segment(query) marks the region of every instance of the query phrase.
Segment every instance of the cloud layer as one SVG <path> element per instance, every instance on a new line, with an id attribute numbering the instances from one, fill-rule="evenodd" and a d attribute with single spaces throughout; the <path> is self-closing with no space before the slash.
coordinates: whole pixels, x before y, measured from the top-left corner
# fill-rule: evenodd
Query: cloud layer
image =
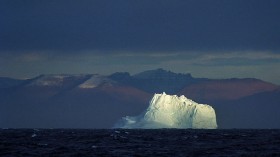
<path id="1" fill-rule="evenodd" d="M 0 30 L 0 76 L 25 77 L 33 77 L 42 73 L 96 73 L 107 74 L 118 71 L 126 71 L 134 73 L 149 69 L 163 68 L 177 72 L 191 72 L 194 76 L 201 77 L 223 78 L 232 77 L 254 77 L 280 84 L 280 75 L 277 70 L 280 65 L 280 8 L 280 1 L 276 0 L 227 0 L 217 0 L 213 1 L 205 0 L 188 0 L 184 1 L 178 0 L 118 0 L 83 0 L 79 1 L 73 0 L 49 0 L 43 1 L 31 0 L 27 1 L 17 0 L 0 0 L 0 19 L 1 23 Z"/>
<path id="2" fill-rule="evenodd" d="M 84 0 L 80 1 L 68 0 L 58 0 L 39 1 L 34 0 L 24 1 L 16 0 L 12 1 L 6 0 L 2 0 L 0 3 L 1 34 L 0 51 L 11 51 L 16 52 L 24 50 L 34 50 L 38 51 L 45 50 L 60 50 L 59 53 L 79 53 L 86 50 L 96 50 L 95 52 L 107 50 L 130 51 L 136 52 L 157 51 L 188 51 L 193 50 L 197 51 L 246 50 L 279 50 L 280 34 L 279 8 L 280 2 L 276 0 L 264 1 L 266 0 L 249 0 L 245 1 L 241 0 L 229 1 L 219 0 L 215 1 L 199 0 L 176 1 L 162 0 L 143 0 L 139 1 L 119 0 L 121 1 L 109 0 L 105 1 L 99 0 Z"/>

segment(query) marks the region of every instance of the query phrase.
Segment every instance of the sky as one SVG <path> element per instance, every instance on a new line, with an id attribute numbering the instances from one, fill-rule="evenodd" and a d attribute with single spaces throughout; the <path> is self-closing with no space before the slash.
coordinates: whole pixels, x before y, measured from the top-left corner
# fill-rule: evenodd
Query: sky
<path id="1" fill-rule="evenodd" d="M 129 72 L 133 74 L 146 70 L 161 68 L 182 73 L 190 73 L 195 77 L 220 78 L 257 78 L 280 85 L 280 0 L 147 0 L 27 0 L 0 0 L 0 77 L 29 78 L 42 74 L 66 74 L 97 73 L 106 75 L 116 72 Z"/>

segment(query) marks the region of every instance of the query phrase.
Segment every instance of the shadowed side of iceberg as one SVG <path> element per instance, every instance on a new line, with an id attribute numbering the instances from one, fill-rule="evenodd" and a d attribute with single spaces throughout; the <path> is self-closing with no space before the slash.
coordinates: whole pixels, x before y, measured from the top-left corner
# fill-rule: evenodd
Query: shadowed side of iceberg
<path id="1" fill-rule="evenodd" d="M 164 93 L 160 94 L 155 94 L 151 101 L 149 106 L 147 110 L 143 113 L 137 116 L 128 116 L 124 117 L 117 122 L 114 127 L 117 128 L 131 128 L 129 129 L 138 128 L 148 129 L 167 128 L 183 128 L 206 129 L 216 129 L 217 127 L 215 110 L 211 106 L 204 104 L 199 104 L 187 98 L 183 95 L 179 97 L 175 95 L 168 95 Z"/>

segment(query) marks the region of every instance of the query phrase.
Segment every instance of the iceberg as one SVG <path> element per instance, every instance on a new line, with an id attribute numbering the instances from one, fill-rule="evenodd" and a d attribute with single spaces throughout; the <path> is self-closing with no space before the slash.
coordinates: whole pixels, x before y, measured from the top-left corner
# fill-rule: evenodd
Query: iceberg
<path id="1" fill-rule="evenodd" d="M 187 98 L 183 95 L 179 97 L 176 95 L 169 95 L 163 92 L 162 94 L 154 94 L 149 106 L 146 111 L 141 114 L 137 116 L 128 116 L 124 117 L 115 124 L 114 128 L 125 128 L 130 129 L 139 128 L 146 129 L 169 128 L 181 128 L 204 129 L 216 129 L 217 127 L 216 117 L 215 110 L 209 105 L 203 104 L 199 104 Z"/>

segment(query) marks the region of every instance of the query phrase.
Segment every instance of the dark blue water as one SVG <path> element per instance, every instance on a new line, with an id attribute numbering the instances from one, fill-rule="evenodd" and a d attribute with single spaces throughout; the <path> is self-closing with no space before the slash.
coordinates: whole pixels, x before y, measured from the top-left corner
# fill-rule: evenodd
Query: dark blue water
<path id="1" fill-rule="evenodd" d="M 280 156 L 280 130 L 240 130 L 236 129 L 228 130 L 203 130 L 181 129 L 136 130 L 110 129 L 99 130 L 91 129 L 0 129 L 0 156 L 78 156 L 82 157 L 85 156 Z"/>

